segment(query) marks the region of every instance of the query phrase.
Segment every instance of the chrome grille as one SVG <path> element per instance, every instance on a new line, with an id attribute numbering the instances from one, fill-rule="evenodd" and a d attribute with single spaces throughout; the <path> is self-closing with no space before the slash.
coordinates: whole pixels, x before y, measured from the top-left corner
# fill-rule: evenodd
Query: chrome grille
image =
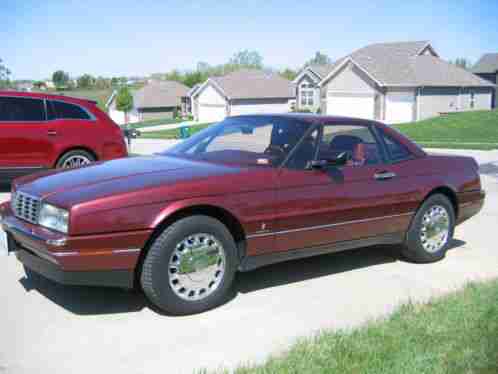
<path id="1" fill-rule="evenodd" d="M 34 224 L 38 224 L 38 219 L 40 208 L 40 199 L 22 192 L 16 191 L 13 197 L 12 202 L 12 208 L 14 213 L 16 217 L 24 220 Z"/>

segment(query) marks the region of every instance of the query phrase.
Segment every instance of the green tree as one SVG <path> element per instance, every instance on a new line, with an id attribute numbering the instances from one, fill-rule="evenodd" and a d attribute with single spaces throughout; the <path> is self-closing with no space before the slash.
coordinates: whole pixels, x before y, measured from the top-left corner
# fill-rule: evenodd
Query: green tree
<path id="1" fill-rule="evenodd" d="M 297 71 L 293 70 L 289 68 L 287 68 L 280 72 L 280 74 L 281 76 L 291 81 L 294 80 L 297 75 Z"/>
<path id="2" fill-rule="evenodd" d="M 55 72 L 54 72 L 52 76 L 52 80 L 54 84 L 57 88 L 65 88 L 68 86 L 70 78 L 69 79 L 69 74 L 63 71 L 64 70 L 59 70 Z"/>
<path id="3" fill-rule="evenodd" d="M 95 87 L 99 89 L 106 89 L 111 87 L 111 80 L 107 78 L 101 77 L 97 77 L 99 78 L 95 79 Z"/>
<path id="4" fill-rule="evenodd" d="M 0 88 L 7 88 L 11 86 L 10 78 L 11 72 L 3 63 L 3 61 L 0 57 Z"/>
<path id="5" fill-rule="evenodd" d="M 183 82 L 186 86 L 191 87 L 195 86 L 197 84 L 202 83 L 208 78 L 208 74 L 204 72 L 197 70 L 198 71 L 186 72 L 183 78 Z"/>
<path id="6" fill-rule="evenodd" d="M 454 65 L 464 69 L 469 70 L 471 69 L 472 65 L 469 59 L 465 58 L 457 58 L 453 61 L 450 61 L 450 63 L 454 64 Z"/>
<path id="7" fill-rule="evenodd" d="M 89 74 L 85 74 L 83 75 L 77 79 L 77 84 L 78 88 L 90 88 L 94 86 L 95 84 L 95 78 Z"/>
<path id="8" fill-rule="evenodd" d="M 165 75 L 165 80 L 175 81 L 182 82 L 183 80 L 182 74 L 181 74 L 179 70 L 175 69 L 170 72 L 166 74 Z"/>
<path id="9" fill-rule="evenodd" d="M 234 67 L 241 68 L 239 67 L 258 69 L 263 69 L 263 57 L 257 51 L 243 50 L 234 54 L 231 58 L 228 63 L 229 67 Z"/>
<path id="10" fill-rule="evenodd" d="M 113 86 L 114 87 L 119 85 L 119 78 L 117 77 L 112 77 L 111 80 L 111 86 Z"/>
<path id="11" fill-rule="evenodd" d="M 43 81 L 35 81 L 33 84 L 33 86 L 39 90 L 44 89 L 48 88 L 46 87 L 46 83 Z"/>
<path id="12" fill-rule="evenodd" d="M 332 63 L 332 59 L 327 55 L 322 53 L 319 51 L 318 50 L 315 54 L 315 56 L 305 64 L 306 66 L 311 65 L 327 65 Z"/>
<path id="13" fill-rule="evenodd" d="M 125 113 L 125 124 L 128 124 L 128 114 L 133 108 L 133 97 L 128 87 L 124 86 L 119 89 L 119 90 L 116 97 L 116 109 Z"/>

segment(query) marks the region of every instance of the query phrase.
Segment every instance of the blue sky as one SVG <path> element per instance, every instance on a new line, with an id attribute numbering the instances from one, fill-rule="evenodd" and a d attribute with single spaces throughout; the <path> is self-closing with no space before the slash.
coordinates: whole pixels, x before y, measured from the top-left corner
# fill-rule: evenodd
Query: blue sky
<path id="1" fill-rule="evenodd" d="M 325 0 L 291 1 L 254 0 L 249 1 L 97 0 L 74 1 L 70 0 L 0 0 L 0 57 L 12 71 L 14 78 L 40 79 L 50 77 L 53 71 L 63 68 L 74 77 L 88 72 L 94 75 L 140 75 L 167 71 L 173 68 L 194 69 L 198 61 L 217 64 L 226 62 L 234 52 L 244 49 L 257 50 L 263 55 L 265 65 L 277 68 L 300 66 L 319 50 L 336 59 L 369 43 L 411 40 L 430 40 L 443 59 L 466 57 L 475 62 L 484 52 L 498 52 L 498 0 L 476 1 L 424 1 L 374 1 L 370 0 L 338 1 Z"/>

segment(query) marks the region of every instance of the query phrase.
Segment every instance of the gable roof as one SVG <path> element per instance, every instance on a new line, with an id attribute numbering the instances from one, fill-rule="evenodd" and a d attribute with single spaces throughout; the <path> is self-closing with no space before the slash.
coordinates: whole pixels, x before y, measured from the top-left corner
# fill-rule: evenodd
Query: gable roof
<path id="1" fill-rule="evenodd" d="M 330 64 L 322 65 L 308 65 L 301 69 L 297 75 L 292 82 L 295 84 L 301 80 L 303 76 L 307 75 L 311 77 L 316 83 L 320 82 L 323 78 L 327 76 L 329 72 L 333 70 L 337 63 L 338 62 Z"/>
<path id="2" fill-rule="evenodd" d="M 295 97 L 293 86 L 291 82 L 277 74 L 259 70 L 247 69 L 242 69 L 220 77 L 210 77 L 203 86 L 211 82 L 229 99 L 243 99 L 266 98 L 291 98 Z M 195 95 L 199 94 L 202 89 L 198 89 L 195 93 Z"/>
<path id="3" fill-rule="evenodd" d="M 439 58 L 428 41 L 417 41 L 413 42 L 379 43 L 364 47 L 339 60 L 332 71 L 319 83 L 322 84 L 333 76 L 349 61 L 362 70 L 374 81 L 380 86 L 406 86 L 410 87 L 425 86 L 490 86 L 490 83 L 463 69 L 455 66 Z"/>
<path id="4" fill-rule="evenodd" d="M 198 83 L 193 86 L 193 87 L 189 89 L 185 96 L 189 97 L 193 96 L 196 92 L 202 85 L 203 84 Z"/>
<path id="5" fill-rule="evenodd" d="M 472 70 L 475 73 L 494 73 L 498 72 L 498 53 L 489 53 L 483 55 L 474 66 Z"/>
<path id="6" fill-rule="evenodd" d="M 168 107 L 181 106 L 181 97 L 185 96 L 189 90 L 189 88 L 181 83 L 174 81 L 153 81 L 147 85 L 133 93 L 134 105 L 137 108 L 151 108 Z"/>

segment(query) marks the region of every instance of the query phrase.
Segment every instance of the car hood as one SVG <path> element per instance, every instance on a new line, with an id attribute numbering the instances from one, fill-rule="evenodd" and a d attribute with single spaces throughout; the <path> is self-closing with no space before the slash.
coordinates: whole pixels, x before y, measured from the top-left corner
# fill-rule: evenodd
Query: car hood
<path id="1" fill-rule="evenodd" d="M 139 192 L 143 194 L 144 190 L 166 186 L 181 182 L 189 181 L 229 174 L 235 174 L 240 172 L 240 168 L 231 166 L 195 161 L 175 157 L 157 156 L 148 157 L 134 157 L 98 163 L 77 169 L 55 171 L 33 175 L 16 180 L 15 186 L 22 191 L 65 207 L 107 196 L 121 195 L 125 193 Z"/>

